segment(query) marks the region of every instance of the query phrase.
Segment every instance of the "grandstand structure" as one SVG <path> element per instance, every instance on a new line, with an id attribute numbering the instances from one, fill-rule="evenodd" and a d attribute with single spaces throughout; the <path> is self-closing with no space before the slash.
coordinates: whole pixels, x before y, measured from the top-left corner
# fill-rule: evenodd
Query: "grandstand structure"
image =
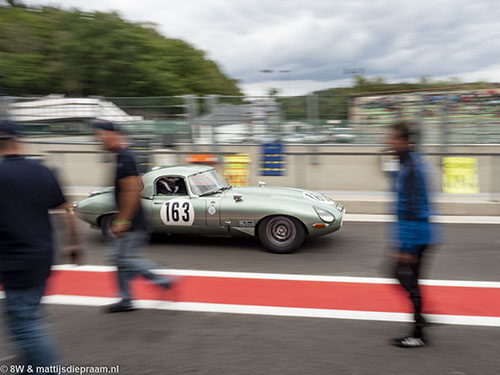
<path id="1" fill-rule="evenodd" d="M 399 119 L 406 119 L 414 122 L 420 127 L 423 143 L 427 144 L 448 143 L 500 143 L 500 91 L 493 89 L 485 89 L 481 90 L 431 91 L 425 91 L 406 93 L 389 93 L 382 95 L 359 96 L 353 98 L 349 111 L 350 124 L 356 129 L 356 133 L 371 137 L 375 140 L 387 133 L 387 127 Z"/>

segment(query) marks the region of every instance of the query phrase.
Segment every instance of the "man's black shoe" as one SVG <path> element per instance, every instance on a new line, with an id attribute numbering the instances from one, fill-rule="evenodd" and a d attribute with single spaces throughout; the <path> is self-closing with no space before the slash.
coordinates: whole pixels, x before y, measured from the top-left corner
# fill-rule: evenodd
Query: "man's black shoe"
<path id="1" fill-rule="evenodd" d="M 130 312 L 136 310 L 136 309 L 133 305 L 127 304 L 123 304 L 122 302 L 118 302 L 107 306 L 106 305 L 105 312 L 110 313 L 126 312 Z"/>
<path id="2" fill-rule="evenodd" d="M 398 347 L 407 348 L 416 348 L 423 347 L 427 346 L 427 342 L 422 338 L 415 337 L 411 335 L 407 336 L 406 336 L 394 339 L 391 344 Z"/>

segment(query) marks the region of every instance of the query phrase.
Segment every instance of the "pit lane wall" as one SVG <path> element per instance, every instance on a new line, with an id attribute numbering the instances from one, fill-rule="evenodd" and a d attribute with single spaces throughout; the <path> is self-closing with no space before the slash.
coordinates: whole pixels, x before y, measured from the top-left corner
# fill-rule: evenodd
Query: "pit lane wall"
<path id="1" fill-rule="evenodd" d="M 259 181 L 264 181 L 268 185 L 300 188 L 321 191 L 343 192 L 344 196 L 351 195 L 350 199 L 357 202 L 353 213 L 385 213 L 385 199 L 375 196 L 390 191 L 390 181 L 388 173 L 384 171 L 384 161 L 381 155 L 356 155 L 356 153 L 380 152 L 385 148 L 381 146 L 364 146 L 288 145 L 286 152 L 303 152 L 309 155 L 286 155 L 285 172 L 283 176 L 260 176 L 261 145 L 219 145 L 215 148 L 211 145 L 190 145 L 184 144 L 168 150 L 183 153 L 175 155 L 155 154 L 152 162 L 157 165 L 164 165 L 185 163 L 190 152 L 202 152 L 209 154 L 214 152 L 241 153 L 248 154 L 250 158 L 248 181 L 250 185 L 257 186 Z M 44 156 L 46 164 L 55 169 L 63 185 L 71 189 L 80 189 L 107 186 L 111 185 L 113 180 L 113 156 L 102 152 L 102 148 L 98 145 L 38 144 L 26 143 L 25 148 L 27 154 Z M 496 202 L 491 209 L 475 211 L 466 213 L 458 208 L 452 210 L 451 214 L 473 214 L 500 215 L 498 203 L 500 199 L 500 156 L 475 156 L 478 163 L 477 172 L 480 190 L 475 199 L 482 197 L 485 202 Z M 500 146 L 475 146 L 448 146 L 448 152 L 459 153 L 481 153 L 488 154 L 500 152 Z M 434 179 L 434 190 L 442 194 L 441 156 L 428 156 Z M 223 174 L 224 168 L 222 155 L 218 155 L 214 166 Z M 373 199 L 352 198 L 351 196 L 367 192 L 372 195 Z M 426 152 L 441 152 L 440 147 L 425 147 Z M 342 153 L 342 155 L 317 155 L 317 152 Z M 447 195 L 449 201 L 457 201 L 453 195 Z"/>

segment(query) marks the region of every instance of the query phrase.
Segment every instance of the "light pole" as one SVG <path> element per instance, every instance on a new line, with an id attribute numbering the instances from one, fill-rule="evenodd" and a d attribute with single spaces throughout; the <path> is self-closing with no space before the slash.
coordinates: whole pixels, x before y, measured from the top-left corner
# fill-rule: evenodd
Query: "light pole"
<path id="1" fill-rule="evenodd" d="M 355 83 L 354 77 L 357 75 L 360 75 L 365 73 L 365 69 L 363 68 L 345 68 L 344 70 L 343 68 L 343 73 L 347 75 L 351 75 L 352 79 L 353 77 L 352 83 L 352 87 L 354 87 Z"/>
<path id="2" fill-rule="evenodd" d="M 365 73 L 365 69 L 363 68 L 346 68 L 344 69 L 343 70 L 344 74 L 350 74 L 352 75 L 363 74 Z"/>
<path id="3" fill-rule="evenodd" d="M 354 78 L 356 75 L 360 75 L 365 73 L 365 68 L 347 68 L 343 69 L 343 74 L 349 75 L 353 78 L 352 83 L 352 87 L 353 89 L 355 85 L 355 81 Z M 348 88 L 347 107 L 347 117 L 349 121 L 350 113 L 350 102 L 351 88 Z"/>
<path id="4" fill-rule="evenodd" d="M 283 70 L 265 69 L 261 69 L 260 71 L 261 73 L 270 74 L 282 74 L 291 73 L 291 70 Z M 278 88 L 277 88 L 278 90 L 280 89 Z"/>
<path id="5" fill-rule="evenodd" d="M 266 74 L 284 74 L 291 73 L 291 70 L 283 69 L 279 70 L 271 69 L 261 69 L 260 72 Z M 269 90 L 268 96 L 271 96 L 270 100 L 276 108 L 277 105 L 274 99 L 275 99 L 274 96 L 279 94 L 279 87 L 273 89 L 277 92 L 273 92 L 272 86 Z M 278 121 L 281 121 L 281 117 L 278 110 Z M 267 109 L 266 111 L 266 126 L 267 124 Z"/>

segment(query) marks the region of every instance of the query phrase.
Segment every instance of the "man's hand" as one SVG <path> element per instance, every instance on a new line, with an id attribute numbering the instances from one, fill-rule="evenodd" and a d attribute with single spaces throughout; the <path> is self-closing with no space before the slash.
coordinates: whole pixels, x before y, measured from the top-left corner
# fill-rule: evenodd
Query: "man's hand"
<path id="1" fill-rule="evenodd" d="M 125 233 L 129 231 L 131 227 L 131 222 L 127 220 L 113 220 L 111 227 L 112 234 L 119 238 L 123 237 Z"/>
<path id="2" fill-rule="evenodd" d="M 65 248 L 64 252 L 69 258 L 71 264 L 83 265 L 82 259 L 82 256 L 83 252 L 82 247 L 79 245 L 72 245 L 74 246 L 69 246 Z"/>

